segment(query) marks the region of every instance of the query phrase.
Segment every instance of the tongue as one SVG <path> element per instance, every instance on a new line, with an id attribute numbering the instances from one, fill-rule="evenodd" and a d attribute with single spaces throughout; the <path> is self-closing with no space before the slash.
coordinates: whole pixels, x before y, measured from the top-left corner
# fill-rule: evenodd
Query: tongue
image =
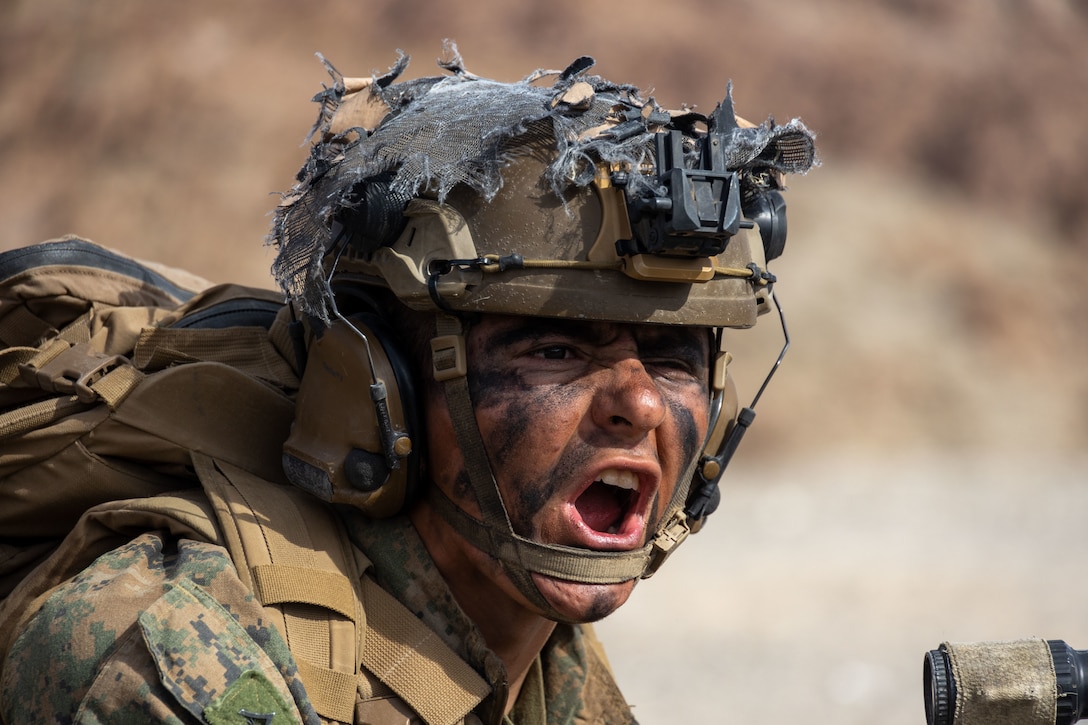
<path id="1" fill-rule="evenodd" d="M 612 528 L 618 524 L 624 512 L 616 488 L 595 481 L 575 502 L 576 507 L 584 522 L 591 528 L 599 532 L 610 533 Z"/>

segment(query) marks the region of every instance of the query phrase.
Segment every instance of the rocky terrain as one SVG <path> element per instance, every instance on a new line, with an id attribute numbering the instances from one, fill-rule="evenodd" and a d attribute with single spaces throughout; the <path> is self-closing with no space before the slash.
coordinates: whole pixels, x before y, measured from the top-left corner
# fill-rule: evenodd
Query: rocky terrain
<path id="1" fill-rule="evenodd" d="M 1088 13 L 1078 0 L 824 0 L 707 0 L 517 3 L 478 0 L 470 5 L 404 0 L 291 2 L 79 3 L 62 0 L 8 0 L 0 8 L 0 251 L 71 232 L 143 258 L 182 267 L 211 280 L 267 285 L 271 251 L 262 247 L 271 209 L 305 157 L 304 138 L 317 113 L 309 99 L 327 79 L 316 51 L 351 76 L 385 71 L 400 48 L 413 56 L 410 75 L 432 74 L 445 37 L 455 39 L 471 72 L 509 80 L 593 54 L 600 74 L 646 87 L 663 105 L 713 108 L 731 79 L 738 111 L 751 120 L 802 118 L 817 134 L 824 166 L 790 183 L 790 244 L 775 270 L 793 344 L 762 401 L 715 523 L 635 596 L 630 608 L 602 626 L 644 725 L 687 722 L 921 723 L 921 654 L 943 640 L 1041 635 L 1088 647 L 1083 578 L 1064 561 L 1083 551 L 1083 454 L 1088 437 L 1088 286 L 1088 177 L 1083 128 L 1088 109 Z M 781 343 L 773 319 L 736 338 L 737 370 L 746 395 L 753 395 Z"/>

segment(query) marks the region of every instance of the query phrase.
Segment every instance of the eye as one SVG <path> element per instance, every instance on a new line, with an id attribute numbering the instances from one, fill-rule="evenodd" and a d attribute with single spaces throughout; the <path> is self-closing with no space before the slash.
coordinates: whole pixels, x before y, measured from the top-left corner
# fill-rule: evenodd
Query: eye
<path id="1" fill-rule="evenodd" d="M 680 374 L 693 376 L 695 373 L 694 367 L 690 361 L 672 358 L 656 359 L 645 361 L 644 365 L 672 374 Z"/>
<path id="2" fill-rule="evenodd" d="M 708 383 L 708 366 L 709 362 L 708 341 L 705 333 L 692 328 L 682 328 L 675 331 L 669 330 L 661 331 L 655 330 L 640 342 L 640 352 L 644 365 L 660 377 L 680 383 L 693 382 L 703 384 Z"/>
<path id="3" fill-rule="evenodd" d="M 568 359 L 573 355 L 573 351 L 568 346 L 557 344 L 551 344 L 537 349 L 534 354 L 545 360 L 564 360 Z"/>
<path id="4" fill-rule="evenodd" d="M 705 382 L 707 375 L 706 363 L 701 360 L 693 359 L 682 356 L 665 356 L 646 359 L 643 364 L 650 370 L 660 377 L 678 382 Z"/>

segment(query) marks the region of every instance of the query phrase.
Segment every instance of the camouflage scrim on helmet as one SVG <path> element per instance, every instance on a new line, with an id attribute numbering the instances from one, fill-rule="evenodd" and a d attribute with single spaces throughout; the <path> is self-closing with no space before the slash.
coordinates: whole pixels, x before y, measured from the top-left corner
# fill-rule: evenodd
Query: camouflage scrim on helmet
<path id="1" fill-rule="evenodd" d="M 589 73 L 594 60 L 580 57 L 563 71 L 537 70 L 519 82 L 500 82 L 470 74 L 451 45 L 449 59 L 440 63 L 451 75 L 396 82 L 409 60 L 404 55 L 386 75 L 362 79 L 346 78 L 328 64 L 334 84 L 316 97 L 323 110 L 311 135 L 316 140 L 293 188 L 278 207 L 269 240 L 279 248 L 273 271 L 285 293 L 304 313 L 327 321 L 332 297 L 325 281 L 331 266 L 324 256 L 335 246 L 338 221 L 348 214 L 367 219 L 363 256 L 392 245 L 401 229 L 401 213 L 412 199 L 423 197 L 444 204 L 456 190 L 466 190 L 486 203 L 495 199 L 508 181 L 509 169 L 524 157 L 545 152 L 546 164 L 539 174 L 556 199 L 568 199 L 570 189 L 586 189 L 601 183 L 601 169 L 623 169 L 627 198 L 656 195 L 654 139 L 669 130 L 682 130 L 686 137 L 695 137 L 708 117 L 686 108 L 668 112 L 631 85 L 616 83 Z M 729 171 L 756 169 L 765 174 L 804 173 L 817 163 L 813 135 L 798 119 L 781 126 L 769 121 L 759 126 L 737 125 L 726 132 L 720 153 Z M 731 97 L 718 106 L 726 106 L 732 124 Z M 571 205 L 560 204 L 570 217 Z M 698 157 L 677 163 L 698 163 Z M 689 145 L 683 153 L 694 156 Z"/>

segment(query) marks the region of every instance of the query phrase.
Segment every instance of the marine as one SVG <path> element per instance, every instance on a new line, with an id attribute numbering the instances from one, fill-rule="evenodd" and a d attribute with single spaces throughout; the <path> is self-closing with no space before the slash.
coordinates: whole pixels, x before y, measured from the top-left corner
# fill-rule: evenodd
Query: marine
<path id="1" fill-rule="evenodd" d="M 769 264 L 785 244 L 784 176 L 816 165 L 814 136 L 801 122 L 750 124 L 734 114 L 730 94 L 709 113 L 665 110 L 634 87 L 593 75 L 591 57 L 510 84 L 472 75 L 452 46 L 439 76 L 405 81 L 406 55 L 381 77 L 349 78 L 327 64 L 333 83 L 315 97 L 320 109 L 309 157 L 274 214 L 275 275 L 283 297 L 259 327 L 211 322 L 238 291 L 206 288 L 139 330 L 129 351 L 93 359 L 86 372 L 53 378 L 43 336 L 22 346 L 5 385 L 75 396 L 111 426 L 78 438 L 97 481 L 138 472 L 124 490 L 145 493 L 96 501 L 0 602 L 0 717 L 4 722 L 411 723 L 634 723 L 591 625 L 617 609 L 716 508 L 718 483 L 755 411 L 739 405 L 729 366 L 731 337 L 777 307 Z M 56 335 L 73 349 L 101 343 L 109 315 L 80 335 Z M 28 458 L 18 480 L 57 480 L 47 461 Z M 255 340 L 225 357 L 219 347 L 244 334 Z M 23 422 L 15 442 L 43 434 Z M 136 439 L 105 435 L 123 425 Z"/>

